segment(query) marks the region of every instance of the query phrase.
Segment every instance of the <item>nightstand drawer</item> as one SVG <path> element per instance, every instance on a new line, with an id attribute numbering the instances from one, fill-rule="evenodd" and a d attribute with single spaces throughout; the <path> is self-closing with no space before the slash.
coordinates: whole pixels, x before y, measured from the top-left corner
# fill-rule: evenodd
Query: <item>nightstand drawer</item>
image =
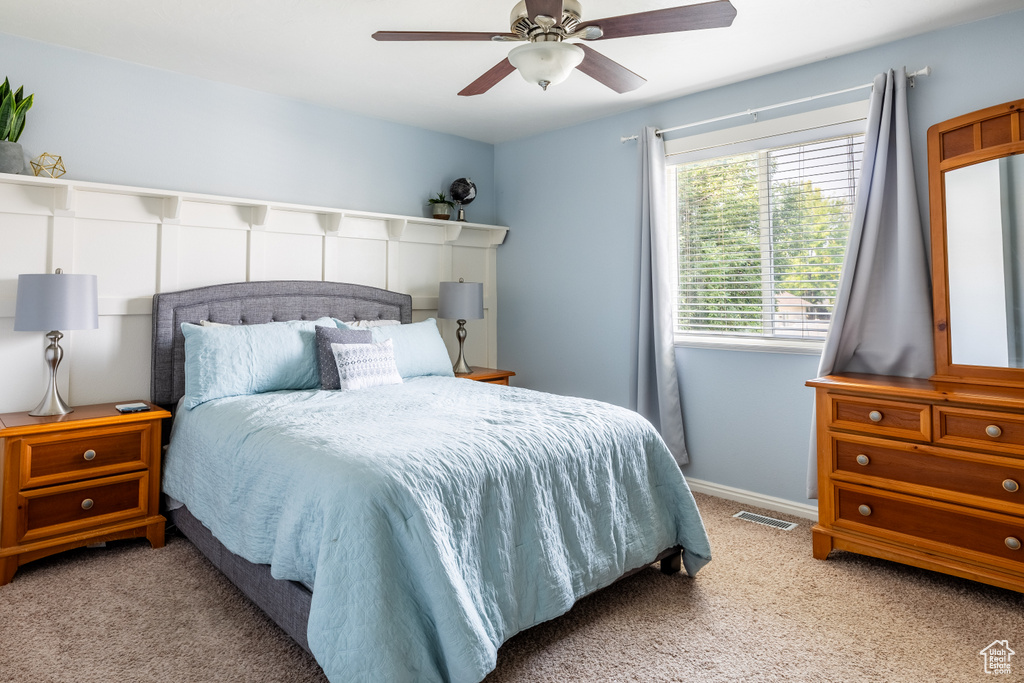
<path id="1" fill-rule="evenodd" d="M 937 503 L 925 504 L 905 496 L 880 494 L 863 490 L 839 488 L 837 494 L 836 527 L 853 529 L 869 527 L 883 531 L 894 540 L 942 552 L 949 552 L 961 555 L 974 554 L 979 561 L 995 561 L 1016 571 L 1024 570 L 1024 520 L 1002 515 Z"/>
<path id="2" fill-rule="evenodd" d="M 996 456 L 983 456 L 947 450 L 928 452 L 914 445 L 892 441 L 888 442 L 850 436 L 831 435 L 836 478 L 868 485 L 903 490 L 905 484 L 939 489 L 953 495 L 948 498 L 957 501 L 955 493 L 978 497 L 972 504 L 990 506 L 994 500 L 1020 507 L 1015 510 L 1007 505 L 1003 508 L 1016 514 L 1024 513 L 1024 463 Z M 944 495 L 933 491 L 926 494 L 935 496 Z M 919 494 L 927 493 L 918 489 L 912 492 Z"/>
<path id="3" fill-rule="evenodd" d="M 83 528 L 92 527 L 105 523 L 145 515 L 147 499 L 148 472 L 143 471 L 113 477 L 22 492 L 18 497 L 18 542 L 22 543 Z"/>
<path id="4" fill-rule="evenodd" d="M 20 486 L 24 489 L 142 469 L 147 465 L 147 448 L 151 425 L 141 423 L 111 434 L 111 429 L 95 430 L 83 430 L 43 436 L 26 437 L 21 440 L 21 453 L 22 461 Z"/>
<path id="5" fill-rule="evenodd" d="M 900 438 L 926 442 L 931 439 L 931 405 L 862 397 L 829 394 L 829 428 L 851 430 L 876 435 Z"/>
<path id="6" fill-rule="evenodd" d="M 936 406 L 936 443 L 1010 453 L 1021 457 L 1021 448 L 1024 444 L 1024 415 L 1018 414 L 945 407 Z"/>

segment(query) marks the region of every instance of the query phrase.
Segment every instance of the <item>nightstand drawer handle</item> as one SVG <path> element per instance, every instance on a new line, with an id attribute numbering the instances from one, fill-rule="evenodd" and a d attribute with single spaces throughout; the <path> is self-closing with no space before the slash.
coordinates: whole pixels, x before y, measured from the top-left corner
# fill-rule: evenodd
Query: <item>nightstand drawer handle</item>
<path id="1" fill-rule="evenodd" d="M 985 429 L 985 433 L 990 437 L 994 438 L 998 438 L 1003 433 L 1000 427 L 996 425 L 988 425 Z"/>
<path id="2" fill-rule="evenodd" d="M 81 506 L 83 510 L 90 510 L 94 505 L 94 501 L 88 498 L 82 501 Z"/>
<path id="3" fill-rule="evenodd" d="M 1012 536 L 1005 539 L 1005 543 L 1006 547 L 1012 550 L 1018 550 L 1021 548 L 1021 544 L 1020 540 Z"/>
<path id="4" fill-rule="evenodd" d="M 94 449 L 89 449 L 84 452 L 83 456 L 86 461 L 92 461 L 96 457 L 96 453 Z"/>
<path id="5" fill-rule="evenodd" d="M 856 457 L 856 463 L 862 466 L 866 466 L 870 463 L 870 459 L 867 455 L 863 454 L 858 454 Z"/>
<path id="6" fill-rule="evenodd" d="M 871 421 L 877 423 L 883 419 L 883 415 L 880 411 L 874 410 L 869 412 L 868 416 Z"/>
<path id="7" fill-rule="evenodd" d="M 859 513 L 864 516 L 870 516 L 872 513 L 872 508 L 865 504 L 861 504 L 858 509 Z"/>
<path id="8" fill-rule="evenodd" d="M 1018 483 L 1012 479 L 1007 479 L 1002 482 L 1002 486 L 1006 491 L 1010 492 L 1014 492 L 1018 491 L 1019 487 Z"/>

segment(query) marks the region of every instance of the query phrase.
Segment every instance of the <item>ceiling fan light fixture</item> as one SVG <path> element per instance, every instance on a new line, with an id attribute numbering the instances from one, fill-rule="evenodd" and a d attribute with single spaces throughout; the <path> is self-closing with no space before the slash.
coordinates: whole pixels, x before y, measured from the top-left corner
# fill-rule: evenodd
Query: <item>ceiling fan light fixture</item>
<path id="1" fill-rule="evenodd" d="M 567 79 L 573 69 L 584 60 L 584 51 L 579 46 L 569 43 L 548 41 L 523 44 L 511 50 L 508 56 L 509 60 L 527 82 L 539 84 L 545 91 L 549 85 L 557 84 Z"/>

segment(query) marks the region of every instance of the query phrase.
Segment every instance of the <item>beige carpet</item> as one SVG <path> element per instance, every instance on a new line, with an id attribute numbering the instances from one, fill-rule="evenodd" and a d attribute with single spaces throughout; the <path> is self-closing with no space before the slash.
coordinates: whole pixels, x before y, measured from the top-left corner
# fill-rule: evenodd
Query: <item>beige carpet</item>
<path id="1" fill-rule="evenodd" d="M 741 505 L 698 494 L 698 501 L 710 534 L 715 558 L 694 580 L 682 575 L 664 576 L 652 568 L 584 600 L 567 615 L 515 636 L 500 651 L 497 669 L 485 680 L 489 683 L 556 681 L 967 681 L 1024 680 L 1024 595 L 878 560 L 837 552 L 826 562 L 812 560 L 808 521 L 792 532 L 782 531 L 731 518 Z M 83 549 L 24 566 L 10 585 L 0 588 L 0 681 L 18 683 L 120 681 L 223 681 L 298 682 L 326 680 L 313 660 L 261 614 L 181 537 L 171 537 L 165 550 L 152 551 L 144 541 L 121 542 L 99 550 Z M 1017 651 L 1012 676 L 985 676 L 979 651 L 998 638 Z"/>

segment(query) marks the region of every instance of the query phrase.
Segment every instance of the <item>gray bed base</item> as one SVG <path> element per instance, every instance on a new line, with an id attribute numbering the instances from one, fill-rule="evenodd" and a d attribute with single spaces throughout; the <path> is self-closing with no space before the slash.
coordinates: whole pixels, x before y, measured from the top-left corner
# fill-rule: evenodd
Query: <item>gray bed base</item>
<path id="1" fill-rule="evenodd" d="M 212 532 L 194 517 L 186 507 L 182 506 L 165 513 L 177 529 L 196 546 L 205 557 L 252 601 L 304 649 L 310 652 L 306 632 L 312 596 L 312 592 L 301 583 L 272 578 L 269 565 L 254 564 L 231 552 L 213 536 Z"/>
<path id="2" fill-rule="evenodd" d="M 267 281 L 218 285 L 155 295 L 153 302 L 152 402 L 174 412 L 177 402 L 184 394 L 184 337 L 179 325 L 186 322 L 197 324 L 204 320 L 229 324 L 254 324 L 329 316 L 344 320 L 367 320 L 388 319 L 411 323 L 412 305 L 411 296 L 366 286 L 342 283 L 307 281 Z M 312 593 L 300 583 L 272 578 L 269 565 L 254 564 L 230 552 L 184 506 L 167 513 L 172 522 L 238 588 L 302 647 L 308 652 L 307 627 Z M 681 570 L 681 546 L 662 551 L 652 562 L 659 561 L 662 573 L 673 574 Z M 645 565 L 625 573 L 620 580 L 644 569 Z"/>
<path id="3" fill-rule="evenodd" d="M 202 554 L 272 620 L 276 623 L 304 649 L 311 654 L 307 638 L 307 629 L 312 593 L 306 586 L 298 582 L 272 578 L 269 565 L 251 563 L 230 551 L 214 537 L 211 531 L 195 518 L 184 505 L 166 513 L 174 526 L 199 549 Z M 657 558 L 663 573 L 672 574 L 680 572 L 681 547 L 674 547 L 660 553 Z M 617 580 L 621 580 L 645 569 L 648 564 L 626 572 Z"/>

